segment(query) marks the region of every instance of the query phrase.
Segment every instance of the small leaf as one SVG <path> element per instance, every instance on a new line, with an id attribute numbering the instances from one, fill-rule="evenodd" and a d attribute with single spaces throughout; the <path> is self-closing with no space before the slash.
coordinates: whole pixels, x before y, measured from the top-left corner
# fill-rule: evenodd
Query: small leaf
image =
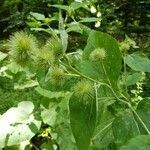
<path id="1" fill-rule="evenodd" d="M 44 20 L 45 18 L 46 17 L 42 14 L 33 12 L 30 12 L 31 17 L 32 16 L 37 20 Z"/>
<path id="2" fill-rule="evenodd" d="M 101 21 L 101 19 L 99 18 L 92 17 L 90 18 L 83 18 L 78 22 L 94 22 Z"/>
<path id="3" fill-rule="evenodd" d="M 69 6 L 63 5 L 51 5 L 51 7 L 53 7 L 61 9 L 68 11 L 69 11 Z"/>
<path id="4" fill-rule="evenodd" d="M 66 92 L 54 92 L 47 90 L 44 89 L 40 87 L 35 88 L 35 90 L 41 95 L 50 99 L 55 98 L 57 99 L 58 98 L 64 97 L 69 94 Z"/>
<path id="5" fill-rule="evenodd" d="M 74 23 L 69 24 L 67 30 L 65 31 L 70 32 L 77 32 L 81 34 L 83 33 L 83 29 L 81 28 L 79 23 L 78 23 L 72 22 Z"/>
<path id="6" fill-rule="evenodd" d="M 127 75 L 127 79 L 126 82 L 127 86 L 133 85 L 139 81 L 140 81 L 142 77 L 142 73 L 138 72 L 134 73 L 129 75 Z"/>
<path id="7" fill-rule="evenodd" d="M 76 10 L 82 7 L 83 7 L 83 8 L 87 6 L 87 2 L 81 2 L 83 3 L 77 2 L 72 2 L 70 6 L 74 9 L 72 10 Z"/>

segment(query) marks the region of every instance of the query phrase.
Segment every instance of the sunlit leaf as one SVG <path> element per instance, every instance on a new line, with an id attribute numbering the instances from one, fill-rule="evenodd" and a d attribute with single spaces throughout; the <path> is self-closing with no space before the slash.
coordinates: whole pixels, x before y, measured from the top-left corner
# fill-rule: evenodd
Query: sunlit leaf
<path id="1" fill-rule="evenodd" d="M 1 124 L 0 131 L 0 147 L 2 148 L 6 146 L 10 146 L 19 144 L 24 141 L 30 140 L 35 134 L 38 130 L 40 128 L 41 122 L 36 120 L 35 119 L 32 113 L 34 108 L 34 106 L 32 102 L 28 101 L 24 101 L 20 103 L 19 102 L 18 107 L 13 107 L 8 110 L 8 111 L 1 116 L 0 117 L 0 126 Z M 35 125 L 37 130 L 34 132 L 33 132 L 29 126 L 32 125 L 30 124 L 34 124 Z"/>

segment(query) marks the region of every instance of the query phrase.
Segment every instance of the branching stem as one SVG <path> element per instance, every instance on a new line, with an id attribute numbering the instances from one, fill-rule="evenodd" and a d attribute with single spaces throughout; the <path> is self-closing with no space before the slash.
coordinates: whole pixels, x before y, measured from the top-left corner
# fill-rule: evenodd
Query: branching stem
<path id="1" fill-rule="evenodd" d="M 105 86 L 109 88 L 116 99 L 117 100 L 120 102 L 121 102 L 127 105 L 130 109 L 135 115 L 141 123 L 144 128 L 146 131 L 148 135 L 150 135 L 150 131 L 149 130 L 143 121 L 138 114 L 134 109 L 130 103 L 124 100 L 120 99 L 111 86 L 105 83 L 98 81 L 87 76 L 83 74 L 79 71 L 73 67 L 72 66 L 68 57 L 65 55 L 64 58 L 66 59 L 71 70 L 73 71 L 78 75 L 91 81 L 95 83 L 98 83 L 100 85 Z M 125 96 L 123 97 L 127 100 L 128 100 Z"/>

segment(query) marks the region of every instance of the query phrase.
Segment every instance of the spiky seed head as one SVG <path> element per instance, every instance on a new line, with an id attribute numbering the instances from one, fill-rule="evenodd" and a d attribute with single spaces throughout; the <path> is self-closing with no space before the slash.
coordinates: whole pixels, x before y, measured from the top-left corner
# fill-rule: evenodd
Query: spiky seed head
<path id="1" fill-rule="evenodd" d="M 10 37 L 9 41 L 8 42 L 8 46 L 10 53 L 11 58 L 17 63 L 22 66 L 27 64 L 28 63 L 32 60 L 32 57 L 36 50 L 38 49 L 36 40 L 34 36 L 23 31 L 18 32 L 14 33 L 14 35 Z"/>
<path id="2" fill-rule="evenodd" d="M 50 73 L 50 80 L 49 80 L 51 84 L 55 87 L 59 87 L 63 85 L 64 81 L 64 70 L 57 66 L 53 66 L 55 67 L 52 67 L 52 69 Z"/>
<path id="3" fill-rule="evenodd" d="M 62 69 L 58 67 L 53 67 L 51 73 L 51 78 L 55 79 L 56 80 L 62 80 L 64 76 L 64 72 L 63 69 Z"/>
<path id="4" fill-rule="evenodd" d="M 93 89 L 93 85 L 90 81 L 84 80 L 80 81 L 73 87 L 74 94 L 78 97 L 81 97 L 89 95 L 93 95 L 94 91 Z"/>
<path id="5" fill-rule="evenodd" d="M 63 55 L 63 49 L 62 44 L 60 40 L 55 38 L 50 38 L 47 42 L 45 46 L 45 49 L 47 49 L 51 51 L 53 51 L 53 53 L 57 60 L 59 58 Z"/>
<path id="6" fill-rule="evenodd" d="M 103 48 L 97 48 L 93 50 L 90 55 L 89 58 L 91 61 L 95 62 L 103 60 L 106 58 L 106 50 Z"/>
<path id="7" fill-rule="evenodd" d="M 40 49 L 42 50 L 38 52 L 37 57 L 37 61 L 36 59 L 37 63 L 37 64 L 39 67 L 41 66 L 45 67 L 43 66 L 50 66 L 51 65 L 52 66 L 53 65 L 55 61 L 55 57 L 54 56 L 53 51 L 52 51 L 45 49 Z"/>

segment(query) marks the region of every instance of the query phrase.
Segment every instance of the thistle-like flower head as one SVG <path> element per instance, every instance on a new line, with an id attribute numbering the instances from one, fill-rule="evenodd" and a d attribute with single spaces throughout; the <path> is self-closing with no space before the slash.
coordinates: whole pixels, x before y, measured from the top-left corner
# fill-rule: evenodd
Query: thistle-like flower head
<path id="1" fill-rule="evenodd" d="M 94 90 L 93 89 L 93 84 L 90 82 L 86 80 L 81 80 L 83 81 L 79 81 L 74 87 L 73 90 L 75 95 L 78 97 L 88 96 L 93 94 Z"/>
<path id="2" fill-rule="evenodd" d="M 63 54 L 63 49 L 61 41 L 57 38 L 58 39 L 54 38 L 50 38 L 47 42 L 45 46 L 45 50 L 46 49 L 50 51 L 53 51 L 53 53 L 56 58 L 56 59 L 61 57 Z"/>
<path id="3" fill-rule="evenodd" d="M 89 58 L 91 61 L 95 62 L 103 60 L 106 58 L 106 50 L 103 48 L 97 48 L 93 50 L 90 55 Z"/>
<path id="4" fill-rule="evenodd" d="M 57 81 L 59 81 L 63 79 L 64 77 L 64 70 L 59 67 L 53 67 L 51 73 L 51 78 Z"/>
<path id="5" fill-rule="evenodd" d="M 17 63 L 22 66 L 22 65 L 26 65 L 26 63 L 28 63 L 32 60 L 32 56 L 33 56 L 37 49 L 37 43 L 35 37 L 33 35 L 26 33 L 28 32 L 21 31 L 19 32 L 14 33 L 14 35 L 10 37 L 8 44 L 8 46 L 10 53 L 11 58 Z"/>

